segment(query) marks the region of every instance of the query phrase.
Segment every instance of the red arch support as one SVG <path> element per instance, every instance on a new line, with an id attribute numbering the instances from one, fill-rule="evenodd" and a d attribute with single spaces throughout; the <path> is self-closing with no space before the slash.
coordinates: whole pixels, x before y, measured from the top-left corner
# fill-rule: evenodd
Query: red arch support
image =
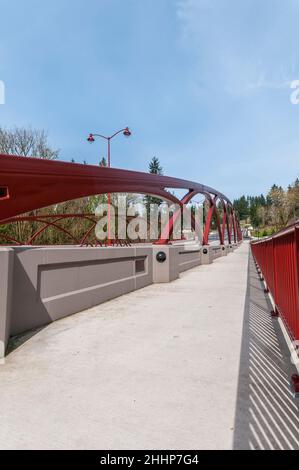
<path id="1" fill-rule="evenodd" d="M 8 219 L 13 218 L 24 213 L 70 200 L 99 194 L 124 192 L 131 193 L 149 194 L 161 198 L 179 205 L 187 204 L 196 194 L 203 194 L 210 201 L 210 207 L 207 217 L 204 233 L 204 244 L 208 243 L 209 234 L 212 218 L 215 217 L 220 240 L 223 244 L 226 226 L 228 230 L 228 238 L 231 242 L 231 233 L 233 229 L 235 241 L 241 237 L 241 231 L 237 231 L 238 223 L 232 204 L 226 196 L 213 188 L 202 184 L 177 178 L 133 171 L 56 161 L 52 161 L 35 158 L 6 155 L 0 155 L 0 223 L 8 223 Z M 165 233 L 163 233 L 164 243 L 170 239 L 174 223 L 179 214 L 175 213 L 170 220 Z M 167 188 L 187 189 L 186 195 L 180 200 L 169 192 Z M 221 201 L 225 214 L 221 225 L 217 207 L 217 201 Z M 227 218 L 228 210 L 230 214 L 228 222 Z"/>

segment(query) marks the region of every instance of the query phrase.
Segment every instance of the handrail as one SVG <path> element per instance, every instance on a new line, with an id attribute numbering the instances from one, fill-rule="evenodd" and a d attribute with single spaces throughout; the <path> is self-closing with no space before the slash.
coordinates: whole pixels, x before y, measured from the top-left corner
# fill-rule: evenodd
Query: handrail
<path id="1" fill-rule="evenodd" d="M 281 316 L 287 328 L 292 339 L 299 340 L 299 219 L 289 226 L 275 234 L 262 240 L 251 242 L 252 253 L 259 269 L 266 284 L 266 291 L 269 291 L 275 304 L 275 309 L 274 313 Z"/>

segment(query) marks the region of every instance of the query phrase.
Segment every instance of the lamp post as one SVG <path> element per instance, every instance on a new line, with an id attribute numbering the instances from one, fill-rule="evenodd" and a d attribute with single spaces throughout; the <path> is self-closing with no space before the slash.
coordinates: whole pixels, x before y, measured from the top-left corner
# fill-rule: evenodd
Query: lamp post
<path id="1" fill-rule="evenodd" d="M 111 140 L 119 134 L 122 133 L 125 137 L 129 137 L 131 136 L 131 132 L 128 127 L 124 127 L 126 128 L 121 129 L 110 136 L 105 136 L 100 134 L 92 133 L 88 135 L 90 136 L 86 139 L 89 143 L 93 143 L 95 142 L 95 138 L 101 138 L 107 141 L 107 158 L 108 168 L 112 167 L 111 166 Z M 111 245 L 111 211 L 110 207 L 111 201 L 111 195 L 112 194 L 108 193 L 108 245 Z"/>

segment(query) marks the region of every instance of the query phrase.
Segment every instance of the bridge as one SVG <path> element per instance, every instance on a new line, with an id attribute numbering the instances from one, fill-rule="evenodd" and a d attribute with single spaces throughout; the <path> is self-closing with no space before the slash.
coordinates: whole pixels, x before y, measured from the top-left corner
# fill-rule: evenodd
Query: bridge
<path id="1" fill-rule="evenodd" d="M 0 333 L 2 364 L 0 368 L 1 423 L 0 448 L 107 449 L 299 449 L 299 428 L 298 399 L 299 387 L 297 345 L 299 329 L 298 266 L 299 244 L 299 222 L 268 238 L 251 243 L 243 239 L 237 216 L 229 198 L 211 187 L 175 178 L 83 165 L 0 155 L 0 228 L 34 219 L 40 224 L 28 240 L 4 238 L 0 253 Z M 28 214 L 36 209 L 68 200 L 108 192 L 127 192 L 151 194 L 181 206 L 188 203 L 199 193 L 206 197 L 207 207 L 201 240 L 172 239 L 174 226 L 180 211 L 172 212 L 169 222 L 155 242 L 98 244 L 91 238 L 97 220 L 90 218 L 90 226 L 81 239 L 72 238 L 73 245 L 61 246 L 37 245 L 40 234 L 49 229 L 58 229 L 62 214 L 56 214 L 54 219 Z M 180 200 L 170 192 L 172 188 L 186 189 L 186 195 Z M 216 227 L 217 236 L 210 240 L 211 226 Z M 80 214 L 63 214 L 71 218 Z M 192 218 L 192 231 L 197 229 Z"/>

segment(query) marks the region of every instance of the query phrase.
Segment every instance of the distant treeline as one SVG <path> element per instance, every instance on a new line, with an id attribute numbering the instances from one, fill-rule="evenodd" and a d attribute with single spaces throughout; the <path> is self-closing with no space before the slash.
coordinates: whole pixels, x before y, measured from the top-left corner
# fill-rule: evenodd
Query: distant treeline
<path id="1" fill-rule="evenodd" d="M 283 189 L 281 186 L 273 185 L 267 195 L 253 196 L 246 196 L 244 195 L 234 201 L 234 206 L 238 214 L 241 221 L 251 224 L 254 228 L 271 227 L 276 231 L 284 227 L 299 218 L 299 179 L 297 178 L 294 183 L 290 184 L 287 189 Z"/>

